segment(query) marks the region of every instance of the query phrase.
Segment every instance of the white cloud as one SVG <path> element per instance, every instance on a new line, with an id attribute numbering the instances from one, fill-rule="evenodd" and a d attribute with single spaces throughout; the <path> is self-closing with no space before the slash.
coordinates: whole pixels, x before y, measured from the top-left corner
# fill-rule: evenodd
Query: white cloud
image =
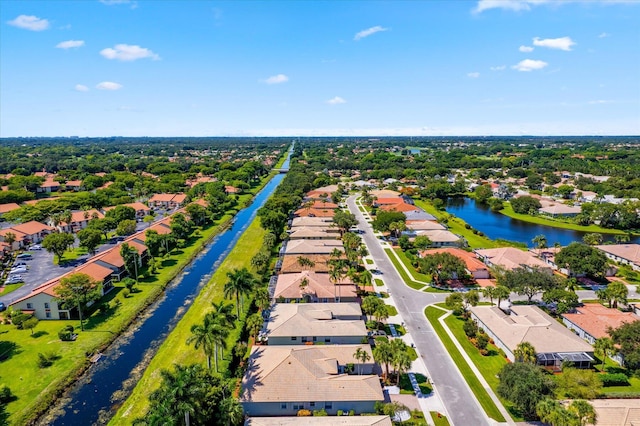
<path id="1" fill-rule="evenodd" d="M 590 105 L 594 105 L 609 104 L 614 102 L 610 100 L 594 100 L 587 103 Z"/>
<path id="2" fill-rule="evenodd" d="M 380 32 L 388 31 L 390 29 L 380 26 L 375 26 L 361 31 L 355 34 L 354 39 L 355 40 L 357 41 L 364 38 L 374 34 Z"/>
<path id="3" fill-rule="evenodd" d="M 64 41 L 59 43 L 55 46 L 56 48 L 65 49 L 75 48 L 83 46 L 86 43 L 82 40 L 67 40 L 69 41 Z"/>
<path id="4" fill-rule="evenodd" d="M 604 38 L 609 37 L 612 35 L 606 32 L 602 32 L 602 33 L 598 35 L 598 38 Z"/>
<path id="5" fill-rule="evenodd" d="M 564 37 L 552 39 L 541 39 L 536 36 L 533 40 L 533 44 L 536 46 L 544 47 L 552 49 L 556 49 L 566 51 L 570 51 L 572 46 L 576 44 L 570 37 Z"/>
<path id="6" fill-rule="evenodd" d="M 526 59 L 521 61 L 517 64 L 511 67 L 514 69 L 525 72 L 529 72 L 529 71 L 542 69 L 548 65 L 546 62 L 539 60 Z"/>
<path id="7" fill-rule="evenodd" d="M 121 84 L 113 82 L 106 81 L 100 83 L 96 85 L 96 88 L 100 90 L 106 90 L 113 91 L 121 89 L 123 87 Z"/>
<path id="8" fill-rule="evenodd" d="M 271 76 L 263 81 L 267 84 L 279 84 L 287 82 L 289 79 L 289 77 L 283 74 L 276 74 L 278 75 Z"/>
<path id="9" fill-rule="evenodd" d="M 75 86 L 75 90 L 81 92 L 85 92 L 89 91 L 89 88 L 87 86 L 79 84 L 78 84 L 76 85 Z"/>
<path id="10" fill-rule="evenodd" d="M 118 44 L 111 48 L 106 48 L 99 52 L 102 56 L 108 59 L 114 59 L 122 61 L 133 61 L 138 59 L 149 58 L 156 60 L 160 59 L 159 55 L 158 55 L 149 49 L 141 47 L 137 45 Z"/>
<path id="11" fill-rule="evenodd" d="M 346 103 L 346 100 L 341 97 L 337 96 L 335 96 L 335 97 L 326 101 L 327 104 L 333 105 L 342 104 Z"/>
<path id="12" fill-rule="evenodd" d="M 498 66 L 490 67 L 490 70 L 493 71 L 501 71 L 506 69 L 506 67 L 505 65 L 502 65 Z"/>
<path id="13" fill-rule="evenodd" d="M 477 78 L 481 75 L 480 74 L 479 72 L 471 72 L 466 75 L 470 78 Z"/>
<path id="14" fill-rule="evenodd" d="M 29 15 L 20 15 L 13 20 L 9 21 L 8 20 L 8 24 L 20 28 L 32 31 L 41 31 L 45 30 L 49 28 L 49 21 L 46 19 L 42 19 L 35 16 Z"/>
<path id="15" fill-rule="evenodd" d="M 520 53 L 521 52 L 525 52 L 525 53 L 533 51 L 534 49 L 533 47 L 521 45 L 519 48 Z"/>

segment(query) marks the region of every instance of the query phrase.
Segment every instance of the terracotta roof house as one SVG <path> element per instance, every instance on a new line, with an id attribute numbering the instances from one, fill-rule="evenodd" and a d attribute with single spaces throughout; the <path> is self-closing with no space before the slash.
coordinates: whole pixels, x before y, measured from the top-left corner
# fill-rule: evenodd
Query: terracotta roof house
<path id="1" fill-rule="evenodd" d="M 420 208 L 410 204 L 404 203 L 400 203 L 396 204 L 389 204 L 381 205 L 378 210 L 387 211 L 393 211 L 407 213 L 405 212 L 416 211 L 421 211 L 421 209 Z"/>
<path id="2" fill-rule="evenodd" d="M 7 213 L 11 211 L 19 209 L 21 207 L 16 203 L 7 203 L 5 204 L 0 204 L 0 216 L 5 213 Z"/>
<path id="3" fill-rule="evenodd" d="M 330 255 L 334 249 L 338 249 L 339 251 L 344 252 L 343 244 L 341 240 L 292 240 L 287 242 L 284 252 L 285 255 L 316 255 L 314 254 L 323 255 Z"/>
<path id="4" fill-rule="evenodd" d="M 437 230 L 443 230 L 448 229 L 444 225 L 432 220 L 407 220 L 406 225 L 408 230 L 418 231 Z"/>
<path id="5" fill-rule="evenodd" d="M 617 309 L 610 309 L 598 303 L 590 303 L 576 308 L 574 313 L 568 313 L 562 314 L 563 323 L 571 330 L 591 344 L 594 344 L 596 339 L 603 337 L 609 337 L 608 328 L 617 329 L 624 324 L 634 322 L 640 320 L 639 316 L 630 312 L 622 312 Z"/>
<path id="6" fill-rule="evenodd" d="M 360 365 L 353 355 L 358 349 L 371 353 L 370 345 L 332 345 L 328 346 L 254 346 L 243 378 L 240 400 L 245 412 L 249 417 L 260 416 L 295 416 L 300 409 L 316 410 L 323 409 L 330 415 L 335 416 L 338 410 L 346 412 L 352 410 L 357 414 L 374 412 L 374 406 L 377 401 L 383 401 L 384 397 L 378 376 L 371 374 L 375 365 L 371 363 Z M 354 364 L 356 368 L 362 367 L 363 374 L 345 374 L 347 364 Z"/>
<path id="7" fill-rule="evenodd" d="M 391 198 L 400 197 L 401 193 L 397 191 L 382 189 L 384 190 L 373 190 L 369 192 L 370 194 L 378 199 Z"/>
<path id="8" fill-rule="evenodd" d="M 40 193 L 47 193 L 56 192 L 60 190 L 61 186 L 60 182 L 54 181 L 52 177 L 49 177 L 38 187 L 36 191 Z"/>
<path id="9" fill-rule="evenodd" d="M 4 242 L 5 236 L 9 231 L 16 236 L 16 240 L 13 244 L 13 249 L 15 250 L 33 243 L 39 243 L 43 240 L 45 236 L 55 231 L 55 228 L 36 221 L 31 221 L 0 230 L 0 237 Z"/>
<path id="10" fill-rule="evenodd" d="M 562 216 L 565 217 L 572 217 L 576 216 L 581 213 L 581 206 L 571 206 L 561 203 L 555 203 L 545 207 L 538 209 L 538 211 L 543 214 L 554 217 Z"/>
<path id="11" fill-rule="evenodd" d="M 297 217 L 293 218 L 291 224 L 291 228 L 300 227 L 322 227 L 324 228 L 333 226 L 333 219 L 329 217 L 306 217 Z"/>
<path id="12" fill-rule="evenodd" d="M 397 196 L 395 197 L 391 197 L 377 198 L 374 203 L 375 204 L 379 206 L 385 205 L 396 204 L 401 204 L 405 202 L 403 198 L 401 196 Z"/>
<path id="13" fill-rule="evenodd" d="M 362 316 L 362 312 L 359 303 L 275 303 L 272 309 L 266 328 L 266 333 L 269 345 L 302 345 L 315 342 L 329 344 L 359 344 L 368 334 Z"/>
<path id="14" fill-rule="evenodd" d="M 151 197 L 148 202 L 150 207 L 155 208 L 173 209 L 179 207 L 183 205 L 185 201 L 187 196 L 183 193 L 173 194 L 156 194 Z"/>
<path id="15" fill-rule="evenodd" d="M 325 209 L 337 209 L 340 207 L 336 204 L 331 202 L 324 202 L 320 200 L 314 200 L 313 205 L 312 203 L 311 208 L 324 210 Z"/>
<path id="16" fill-rule="evenodd" d="M 56 295 L 55 288 L 60 284 L 60 280 L 65 277 L 77 273 L 81 273 L 89 275 L 92 279 L 101 283 L 103 295 L 112 288 L 111 279 L 112 270 L 92 262 L 89 262 L 67 273 L 62 276 L 49 281 L 36 288 L 29 294 L 9 304 L 13 309 L 27 312 L 31 312 L 39 319 L 64 319 L 79 318 L 76 306 L 66 308 L 61 307 L 55 299 Z"/>
<path id="17" fill-rule="evenodd" d="M 367 416 L 342 416 L 338 417 L 334 416 L 300 417 L 251 417 L 245 422 L 245 426 L 337 426 L 393 426 L 389 416 L 377 415 L 369 415 Z"/>
<path id="18" fill-rule="evenodd" d="M 331 194 L 338 190 L 338 185 L 328 185 L 328 186 L 317 188 L 308 192 L 305 196 L 306 199 L 319 199 L 325 197 L 331 198 Z"/>
<path id="19" fill-rule="evenodd" d="M 555 370 L 560 369 L 564 361 L 570 361 L 578 368 L 589 368 L 593 360 L 593 347 L 577 336 L 536 306 L 530 305 L 512 305 L 510 315 L 495 306 L 478 306 L 470 308 L 471 316 L 474 321 L 487 332 L 490 337 L 494 339 L 496 346 L 502 349 L 511 361 L 516 361 L 513 352 L 519 343 L 530 342 L 536 350 L 539 365 Z"/>
<path id="20" fill-rule="evenodd" d="M 73 191 L 80 191 L 82 188 L 82 180 L 70 180 L 65 183 L 65 186 L 66 190 Z"/>
<path id="21" fill-rule="evenodd" d="M 279 261 L 277 269 L 283 274 L 288 273 L 298 273 L 304 270 L 310 270 L 316 272 L 329 272 L 328 262 L 330 259 L 330 255 L 315 255 L 287 255 L 283 256 L 281 261 Z M 299 257 L 303 257 L 308 259 L 314 264 L 311 266 L 301 266 L 298 260 Z"/>
<path id="22" fill-rule="evenodd" d="M 598 245 L 595 247 L 604 252 L 607 257 L 612 260 L 621 264 L 629 265 L 634 271 L 640 271 L 640 244 L 614 244 L 612 245 Z"/>
<path id="23" fill-rule="evenodd" d="M 237 188 L 233 186 L 229 185 L 225 185 L 225 192 L 228 194 L 235 194 L 240 192 L 241 191 Z"/>
<path id="24" fill-rule="evenodd" d="M 448 253 L 460 259 L 465 263 L 467 271 L 475 279 L 487 279 L 491 277 L 487 266 L 477 258 L 474 254 L 458 248 L 442 248 L 440 249 L 431 249 L 420 252 L 421 257 L 428 255 L 440 253 Z M 452 278 L 457 279 L 457 276 Z"/>
<path id="25" fill-rule="evenodd" d="M 318 209 L 310 207 L 302 207 L 294 212 L 295 217 L 317 217 L 332 218 L 335 214 L 335 209 Z"/>
<path id="26" fill-rule="evenodd" d="M 104 218 L 104 214 L 99 211 L 95 209 L 92 209 L 87 211 L 76 211 L 71 213 L 71 219 L 70 223 L 60 222 L 55 228 L 61 232 L 74 233 L 86 228 L 91 220 L 95 218 L 99 219 Z M 53 227 L 54 223 L 52 219 L 49 219 L 48 224 Z"/>
<path id="27" fill-rule="evenodd" d="M 358 298 L 356 285 L 348 280 L 344 280 L 338 283 L 332 282 L 328 273 L 318 273 L 308 270 L 297 273 L 288 273 L 278 275 L 274 294 L 273 298 L 284 303 L 297 302 L 319 303 L 348 302 L 356 302 Z"/>
<path id="28" fill-rule="evenodd" d="M 111 269 L 113 278 L 119 281 L 127 275 L 124 260 L 120 254 L 121 244 L 119 244 L 93 258 L 92 257 L 92 262 Z M 139 242 L 135 236 L 133 236 L 122 242 L 134 248 L 140 257 L 140 261 L 142 262 L 147 258 L 148 254 L 146 246 Z"/>
<path id="29" fill-rule="evenodd" d="M 150 214 L 151 210 L 148 206 L 140 202 L 135 202 L 131 203 L 123 204 L 123 206 L 125 206 L 130 207 L 136 210 L 136 218 L 141 219 L 145 217 L 146 215 Z M 103 209 L 105 212 L 113 209 L 117 207 L 118 206 L 110 206 Z"/>
<path id="30" fill-rule="evenodd" d="M 480 259 L 490 267 L 497 266 L 507 270 L 513 270 L 519 268 L 523 268 L 530 269 L 537 268 L 550 274 L 553 272 L 551 267 L 544 262 L 534 256 L 530 253 L 511 247 L 501 247 L 503 248 L 485 249 L 480 249 L 474 250 Z"/>

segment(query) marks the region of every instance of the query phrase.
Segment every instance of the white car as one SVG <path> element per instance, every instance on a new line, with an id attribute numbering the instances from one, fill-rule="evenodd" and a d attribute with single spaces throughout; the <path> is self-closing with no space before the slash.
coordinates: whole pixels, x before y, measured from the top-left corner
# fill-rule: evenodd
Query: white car
<path id="1" fill-rule="evenodd" d="M 15 284 L 21 282 L 25 281 L 24 280 L 21 275 L 11 275 L 6 281 L 5 279 L 5 284 Z"/>
<path id="2" fill-rule="evenodd" d="M 29 250 L 40 250 L 42 249 L 41 245 L 35 244 L 30 246 L 29 245 Z"/>
<path id="3" fill-rule="evenodd" d="M 28 272 L 27 267 L 23 265 L 19 265 L 21 266 L 17 266 L 13 267 L 10 271 L 10 274 L 21 273 Z"/>

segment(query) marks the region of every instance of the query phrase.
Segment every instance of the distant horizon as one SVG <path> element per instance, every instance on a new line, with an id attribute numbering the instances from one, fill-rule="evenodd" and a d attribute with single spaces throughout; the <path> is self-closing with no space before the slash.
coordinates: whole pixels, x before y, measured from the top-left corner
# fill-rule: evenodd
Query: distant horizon
<path id="1" fill-rule="evenodd" d="M 21 1 L 2 0 L 0 11 L 0 137 L 65 135 L 87 137 L 120 134 L 130 137 L 196 137 L 215 134 L 223 137 L 454 136 L 567 135 L 640 135 L 640 0 L 503 0 L 326 2 L 322 1 L 202 1 L 100 0 L 73 2 L 59 0 Z"/>

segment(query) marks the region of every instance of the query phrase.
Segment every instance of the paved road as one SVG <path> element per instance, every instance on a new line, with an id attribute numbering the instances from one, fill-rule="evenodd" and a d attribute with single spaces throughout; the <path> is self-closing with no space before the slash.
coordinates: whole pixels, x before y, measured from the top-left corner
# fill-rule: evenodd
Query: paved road
<path id="1" fill-rule="evenodd" d="M 406 323 L 408 333 L 412 336 L 438 392 L 447 410 L 448 415 L 453 425 L 470 425 L 479 426 L 492 424 L 478 404 L 473 394 L 470 390 L 424 315 L 424 308 L 429 304 L 443 301 L 446 295 L 439 293 L 425 293 L 414 290 L 405 285 L 384 251 L 380 240 L 376 238 L 371 227 L 367 224 L 366 219 L 355 204 L 355 196 L 350 196 L 347 201 L 348 207 L 358 220 L 360 229 L 364 230 L 363 239 L 379 270 L 383 273 L 384 280 L 391 293 L 399 312 Z"/>

